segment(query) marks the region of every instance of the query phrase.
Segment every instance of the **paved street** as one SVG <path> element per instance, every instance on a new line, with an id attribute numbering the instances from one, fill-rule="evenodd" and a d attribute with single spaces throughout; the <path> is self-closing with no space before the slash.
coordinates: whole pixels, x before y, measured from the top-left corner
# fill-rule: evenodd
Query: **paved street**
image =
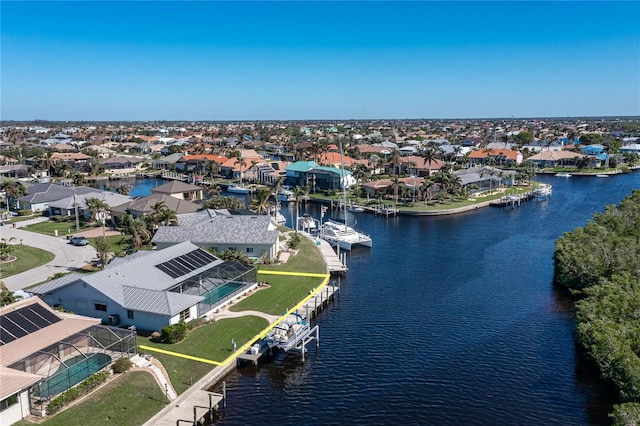
<path id="1" fill-rule="evenodd" d="M 65 236 L 57 237 L 48 236 L 24 230 L 20 228 L 39 221 L 46 220 L 48 218 L 37 218 L 32 220 L 17 223 L 16 229 L 9 225 L 0 226 L 0 237 L 7 240 L 15 238 L 10 244 L 22 244 L 31 246 L 51 252 L 55 257 L 52 262 L 25 272 L 5 278 L 0 277 L 9 290 L 15 291 L 44 281 L 56 273 L 71 271 L 84 266 L 97 256 L 94 248 L 90 246 L 78 247 L 70 245 Z"/>

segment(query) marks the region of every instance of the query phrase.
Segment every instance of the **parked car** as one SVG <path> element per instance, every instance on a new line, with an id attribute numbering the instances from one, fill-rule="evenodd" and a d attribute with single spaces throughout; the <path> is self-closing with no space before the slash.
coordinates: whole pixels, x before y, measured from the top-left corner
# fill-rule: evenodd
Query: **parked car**
<path id="1" fill-rule="evenodd" d="M 89 240 L 82 236 L 74 236 L 70 238 L 70 244 L 74 245 L 75 246 L 85 246 L 89 244 Z"/>

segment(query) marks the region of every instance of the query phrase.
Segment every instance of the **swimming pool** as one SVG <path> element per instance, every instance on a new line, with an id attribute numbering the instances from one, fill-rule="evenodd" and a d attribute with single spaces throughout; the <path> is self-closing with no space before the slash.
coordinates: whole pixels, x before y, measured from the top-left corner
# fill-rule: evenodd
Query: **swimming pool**
<path id="1" fill-rule="evenodd" d="M 205 295 L 205 299 L 201 303 L 210 305 L 214 305 L 222 300 L 227 296 L 245 285 L 245 283 L 233 282 L 228 282 L 212 289 Z"/>
<path id="2" fill-rule="evenodd" d="M 89 358 L 80 355 L 64 361 L 66 368 L 63 364 L 58 368 L 57 372 L 51 376 L 40 385 L 40 395 L 44 397 L 51 396 L 61 393 L 86 379 L 91 375 L 99 371 L 111 362 L 111 356 L 101 353 L 97 353 Z"/>

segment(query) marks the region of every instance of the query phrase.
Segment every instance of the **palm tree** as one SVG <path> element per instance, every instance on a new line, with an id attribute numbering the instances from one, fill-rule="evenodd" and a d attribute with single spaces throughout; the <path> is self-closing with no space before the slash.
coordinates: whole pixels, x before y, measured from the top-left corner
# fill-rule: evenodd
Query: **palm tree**
<path id="1" fill-rule="evenodd" d="M 10 237 L 9 239 L 3 238 L 0 241 L 0 259 L 5 260 L 9 258 L 14 249 L 13 246 L 9 244 L 12 240 L 15 240 L 15 237 Z"/>
<path id="2" fill-rule="evenodd" d="M 87 208 L 91 214 L 91 221 L 96 222 L 103 219 L 99 218 L 99 213 L 103 213 L 106 214 L 110 207 L 105 201 L 94 197 L 85 199 L 85 204 Z"/>
<path id="3" fill-rule="evenodd" d="M 263 214 L 267 211 L 271 204 L 269 199 L 271 195 L 271 191 L 267 188 L 261 188 L 256 195 L 256 197 L 251 200 L 251 207 L 256 210 L 258 214 Z"/>
<path id="4" fill-rule="evenodd" d="M 122 234 L 131 238 L 132 250 L 138 250 L 144 242 L 148 241 L 151 237 L 151 233 L 147 227 L 145 221 L 139 218 L 135 218 L 129 214 L 120 215 L 118 222 L 118 229 Z"/>
<path id="5" fill-rule="evenodd" d="M 178 216 L 176 211 L 168 208 L 159 213 L 159 219 L 163 226 L 178 226 Z"/>
<path id="6" fill-rule="evenodd" d="M 433 161 L 438 159 L 439 155 L 440 154 L 438 149 L 434 147 L 427 147 L 426 149 L 421 152 L 423 153 L 421 153 L 424 158 L 423 163 L 423 165 L 428 165 L 428 177 L 431 176 L 432 166 Z"/>
<path id="7" fill-rule="evenodd" d="M 11 180 L 7 180 L 0 184 L 0 188 L 5 192 L 6 196 L 6 207 L 8 211 L 15 200 L 25 195 L 26 189 L 22 183 L 18 181 Z"/>
<path id="8" fill-rule="evenodd" d="M 308 189 L 309 188 L 296 186 L 297 187 L 294 187 L 293 191 L 295 198 L 295 206 L 296 216 L 295 227 L 296 225 L 295 231 L 296 235 L 298 232 L 298 226 L 299 206 L 301 201 L 305 198 L 308 193 Z"/>
<path id="9" fill-rule="evenodd" d="M 398 198 L 398 192 L 400 184 L 399 177 L 397 176 L 395 176 L 391 178 L 392 184 L 391 186 L 394 192 L 395 203 L 396 202 L 397 204 Z"/>
<path id="10" fill-rule="evenodd" d="M 235 160 L 234 164 L 235 164 L 239 165 L 240 173 L 240 183 L 242 186 L 243 177 L 243 173 L 244 169 L 247 165 L 247 161 L 243 160 L 241 155 Z"/>
<path id="11" fill-rule="evenodd" d="M 19 300 L 21 300 L 21 298 L 22 297 L 16 296 L 14 292 L 3 288 L 0 292 L 0 307 L 2 307 L 13 303 Z"/>
<path id="12" fill-rule="evenodd" d="M 420 187 L 420 191 L 424 194 L 425 204 L 426 205 L 431 199 L 431 190 L 434 186 L 435 184 L 432 180 L 428 179 L 424 179 L 423 182 Z"/>
<path id="13" fill-rule="evenodd" d="M 388 160 L 389 164 L 393 164 L 393 173 L 399 175 L 400 173 L 400 166 L 402 162 L 402 158 L 400 150 L 395 148 L 390 149 L 390 154 Z"/>

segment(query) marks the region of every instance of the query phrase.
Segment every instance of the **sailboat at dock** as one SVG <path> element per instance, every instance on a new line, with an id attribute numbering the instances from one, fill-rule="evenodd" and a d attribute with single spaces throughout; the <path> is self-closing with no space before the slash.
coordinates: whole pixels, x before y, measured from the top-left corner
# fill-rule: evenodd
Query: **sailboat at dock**
<path id="1" fill-rule="evenodd" d="M 341 206 L 344 211 L 344 223 L 337 222 L 332 220 L 327 220 L 321 227 L 320 237 L 331 244 L 332 246 L 336 246 L 343 250 L 351 250 L 353 246 L 357 246 L 372 247 L 372 239 L 367 235 L 357 231 L 348 225 L 347 220 L 346 184 L 342 145 L 340 142 L 341 170 L 341 181 L 343 192 Z M 322 206 L 323 216 L 327 206 Z"/>

